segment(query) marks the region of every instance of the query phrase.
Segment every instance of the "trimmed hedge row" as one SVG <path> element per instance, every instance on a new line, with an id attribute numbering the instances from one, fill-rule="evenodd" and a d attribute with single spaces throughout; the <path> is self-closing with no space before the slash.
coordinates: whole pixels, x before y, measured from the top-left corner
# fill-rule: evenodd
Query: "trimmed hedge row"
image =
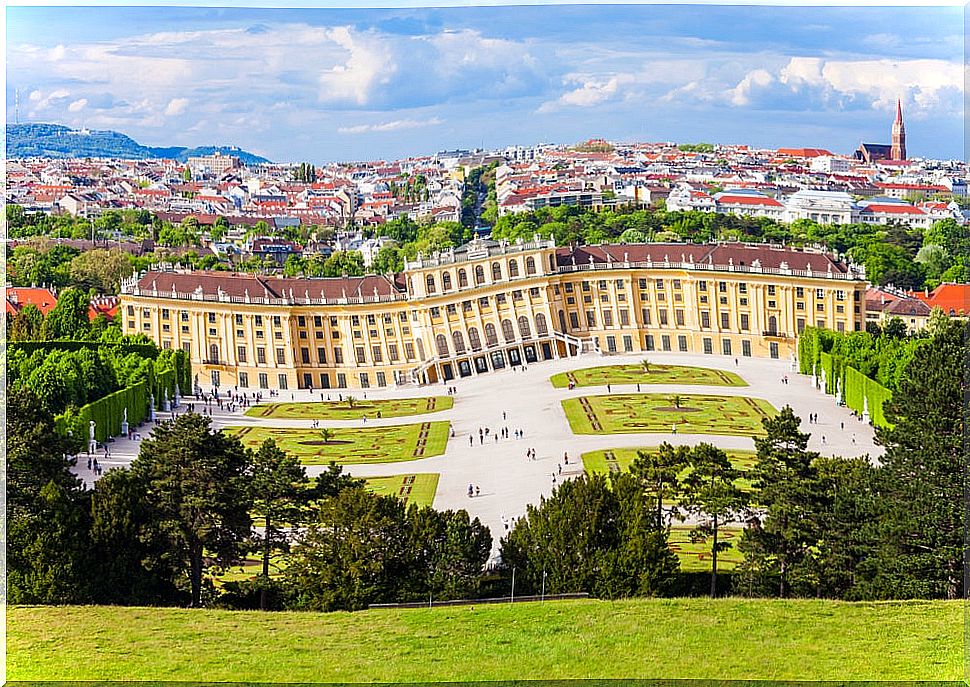
<path id="1" fill-rule="evenodd" d="M 125 408 L 127 409 L 129 426 L 133 427 L 144 421 L 148 415 L 148 383 L 143 381 L 108 395 L 76 410 L 70 409 L 56 418 L 55 423 L 58 430 L 63 433 L 70 431 L 76 439 L 86 445 L 89 437 L 89 424 L 92 420 L 96 423 L 95 438 L 100 442 L 104 442 L 110 437 L 120 435 Z"/>
<path id="2" fill-rule="evenodd" d="M 136 353 L 142 357 L 153 359 L 157 358 L 159 354 L 159 348 L 153 344 L 116 343 L 70 340 L 55 340 L 51 341 L 25 341 L 11 342 L 7 345 L 11 351 L 21 349 L 29 354 L 37 350 L 60 350 L 75 351 L 83 349 L 98 350 L 104 348 L 116 348 L 119 355 L 126 355 L 130 353 Z"/>
<path id="3" fill-rule="evenodd" d="M 873 424 L 879 426 L 890 426 L 884 415 L 883 406 L 893 396 L 891 391 L 846 363 L 842 356 L 829 353 L 825 349 L 831 349 L 835 333 L 810 327 L 805 329 L 799 341 L 799 373 L 815 376 L 818 380 L 824 371 L 825 381 L 825 393 L 835 395 L 841 390 L 845 405 L 862 415 L 868 399 L 868 411 Z"/>

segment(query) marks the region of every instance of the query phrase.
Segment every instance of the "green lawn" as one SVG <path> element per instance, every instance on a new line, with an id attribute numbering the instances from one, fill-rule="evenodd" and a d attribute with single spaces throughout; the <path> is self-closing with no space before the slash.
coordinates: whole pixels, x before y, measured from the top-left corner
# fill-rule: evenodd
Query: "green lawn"
<path id="1" fill-rule="evenodd" d="M 404 499 L 407 505 L 414 504 L 420 507 L 432 505 L 436 491 L 439 477 L 438 473 L 424 473 L 422 474 L 398 475 L 383 477 L 374 477 L 366 478 L 367 489 L 379 495 L 385 495 L 396 496 Z"/>
<path id="2" fill-rule="evenodd" d="M 581 458 L 586 472 L 591 474 L 596 473 L 607 474 L 629 470 L 630 466 L 637 457 L 637 452 L 642 450 L 653 454 L 659 449 L 656 447 L 629 447 L 594 451 L 582 454 Z M 756 453 L 752 451 L 732 450 L 726 450 L 729 460 L 735 468 L 743 472 L 750 470 L 755 465 Z M 738 487 L 747 491 L 752 491 L 751 481 L 743 476 L 734 481 Z"/>
<path id="3" fill-rule="evenodd" d="M 356 399 L 351 407 L 347 401 L 301 402 L 262 404 L 248 409 L 245 415 L 264 418 L 342 420 L 348 419 L 375 418 L 379 411 L 382 418 L 392 418 L 438 412 L 453 408 L 453 398 L 449 396 L 428 397 L 387 400 L 376 400 Z"/>
<path id="4" fill-rule="evenodd" d="M 672 527 L 668 541 L 670 548 L 677 553 L 680 563 L 681 570 L 689 571 L 710 572 L 710 549 L 711 545 L 706 537 L 696 541 L 692 541 L 690 535 L 691 527 L 687 525 L 676 525 Z M 741 529 L 735 525 L 728 528 L 719 528 L 718 542 L 729 542 L 731 548 L 718 552 L 718 571 L 724 571 L 731 570 L 741 563 L 743 559 L 742 553 L 738 552 L 735 545 L 741 535 Z"/>
<path id="5" fill-rule="evenodd" d="M 444 453 L 449 434 L 450 422 L 443 421 L 391 426 L 330 429 L 334 434 L 325 445 L 319 430 L 295 428 L 247 427 L 227 427 L 227 432 L 237 435 L 247 447 L 256 448 L 266 439 L 273 438 L 281 449 L 297 457 L 306 465 L 324 465 L 332 461 L 341 464 L 398 462 L 434 456 Z"/>
<path id="6" fill-rule="evenodd" d="M 640 365 L 619 365 L 584 368 L 551 376 L 552 385 L 557 388 L 565 388 L 571 380 L 579 387 L 589 386 L 604 386 L 608 384 L 674 384 L 730 386 L 749 386 L 746 382 L 735 373 L 708 368 L 652 364 L 648 374 Z"/>
<path id="7" fill-rule="evenodd" d="M 652 433 L 670 433 L 674 424 L 678 433 L 752 436 L 764 434 L 761 419 L 775 415 L 777 411 L 766 401 L 754 398 L 700 395 L 680 395 L 680 408 L 675 407 L 672 395 L 652 394 L 608 395 L 586 396 L 563 400 L 562 404 L 571 428 L 575 434 Z"/>
<path id="8" fill-rule="evenodd" d="M 139 680 L 319 682 L 407 682 L 599 678 L 674 678 L 828 680 L 960 680 L 963 676 L 963 602 L 844 603 L 819 600 L 692 599 L 588 600 L 538 603 L 478 605 L 429 609 L 388 609 L 349 613 L 273 613 L 114 607 L 7 607 L 7 680 Z"/>

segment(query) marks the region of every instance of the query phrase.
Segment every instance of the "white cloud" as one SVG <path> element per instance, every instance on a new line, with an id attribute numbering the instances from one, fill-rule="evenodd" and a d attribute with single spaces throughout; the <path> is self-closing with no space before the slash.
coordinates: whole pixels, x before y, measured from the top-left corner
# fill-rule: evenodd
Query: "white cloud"
<path id="1" fill-rule="evenodd" d="M 320 97 L 321 101 L 340 100 L 348 100 L 359 105 L 367 104 L 375 85 L 387 84 L 398 69 L 386 45 L 372 35 L 367 36 L 352 32 L 348 27 L 339 27 L 329 32 L 328 38 L 346 51 L 350 53 L 345 62 L 333 66 L 320 75 Z"/>
<path id="2" fill-rule="evenodd" d="M 189 102 L 187 98 L 173 98 L 168 103 L 164 112 L 165 116 L 176 116 L 182 114 L 185 110 Z"/>
<path id="3" fill-rule="evenodd" d="M 359 134 L 377 132 L 389 132 L 401 130 L 427 127 L 440 125 L 444 122 L 436 116 L 425 120 L 405 119 L 395 120 L 373 124 L 363 124 L 346 127 L 339 127 L 338 132 L 344 134 Z"/>
<path id="4" fill-rule="evenodd" d="M 74 113 L 78 112 L 84 109 L 88 102 L 87 98 L 81 98 L 70 103 L 70 104 L 67 108 L 69 112 Z"/>
<path id="5" fill-rule="evenodd" d="M 768 86 L 775 80 L 774 76 L 764 69 L 759 68 L 748 73 L 731 91 L 730 99 L 732 104 L 738 106 L 744 106 L 750 103 L 751 92 L 756 88 L 763 88 Z"/>

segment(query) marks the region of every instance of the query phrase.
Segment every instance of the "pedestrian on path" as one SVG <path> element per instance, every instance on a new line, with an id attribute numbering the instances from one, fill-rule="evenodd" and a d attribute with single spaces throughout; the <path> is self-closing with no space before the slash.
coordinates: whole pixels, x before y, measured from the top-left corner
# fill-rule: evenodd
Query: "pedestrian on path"
<path id="1" fill-rule="evenodd" d="M 473 439 L 474 439 L 473 435 L 470 435 L 469 438 L 470 442 L 470 446 L 473 446 Z"/>
<path id="2" fill-rule="evenodd" d="M 568 453 L 568 452 L 564 452 L 564 462 L 567 466 L 569 462 Z"/>

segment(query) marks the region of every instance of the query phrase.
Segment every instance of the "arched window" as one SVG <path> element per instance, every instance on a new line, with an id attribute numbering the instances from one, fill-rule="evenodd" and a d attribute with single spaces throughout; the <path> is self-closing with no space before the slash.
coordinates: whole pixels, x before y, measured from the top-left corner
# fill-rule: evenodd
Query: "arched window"
<path id="1" fill-rule="evenodd" d="M 504 319 L 502 322 L 502 327 L 503 335 L 507 343 L 514 340 L 514 332 L 512 322 L 508 319 Z"/>
<path id="2" fill-rule="evenodd" d="M 210 344 L 210 363 L 219 363 L 219 348 L 217 344 Z"/>
<path id="3" fill-rule="evenodd" d="M 535 315 L 536 328 L 538 336 L 543 336 L 548 334 L 546 319 L 543 313 L 539 313 Z"/>
<path id="4" fill-rule="evenodd" d="M 443 334 L 436 335 L 436 345 L 439 358 L 440 357 L 447 357 L 449 354 L 447 339 Z"/>
<path id="5" fill-rule="evenodd" d="M 418 354 L 419 359 L 423 361 L 425 360 L 425 353 L 423 345 L 423 341 L 419 338 L 416 338 L 416 343 Z"/>
<path id="6" fill-rule="evenodd" d="M 467 275 L 465 269 L 458 269 L 458 284 L 459 288 L 464 288 L 468 286 L 468 282 Z"/>
<path id="7" fill-rule="evenodd" d="M 475 281 L 476 285 L 484 284 L 485 280 L 485 275 L 483 267 L 479 265 L 475 267 Z"/>
<path id="8" fill-rule="evenodd" d="M 501 266 L 497 261 L 492 264 L 492 281 L 500 281 L 502 278 Z"/>
<path id="9" fill-rule="evenodd" d="M 479 351 L 481 348 L 481 343 L 478 330 L 474 327 L 471 327 L 468 332 L 469 339 L 471 347 L 473 351 Z"/>
<path id="10" fill-rule="evenodd" d="M 508 266 L 510 278 L 519 276 L 518 261 L 514 259 L 510 261 Z"/>
<path id="11" fill-rule="evenodd" d="M 463 337 L 461 331 L 455 331 L 452 336 L 453 340 L 454 349 L 456 353 L 460 354 L 465 352 L 465 345 Z"/>
<path id="12" fill-rule="evenodd" d="M 521 338 L 525 339 L 531 337 L 531 331 L 528 319 L 526 316 L 520 316 L 518 319 L 518 325 L 519 331 Z"/>
<path id="13" fill-rule="evenodd" d="M 427 289 L 427 293 L 432 294 L 436 292 L 435 280 L 433 275 L 428 275 L 426 281 Z"/>
<path id="14" fill-rule="evenodd" d="M 452 281 L 450 273 L 446 272 L 442 274 L 442 287 L 444 292 L 452 288 Z"/>
<path id="15" fill-rule="evenodd" d="M 768 331 L 771 335 L 777 333 L 777 321 L 776 317 L 772 315 L 768 320 Z"/>
<path id="16" fill-rule="evenodd" d="M 526 274 L 530 275 L 536 273 L 536 264 L 534 258 L 528 257 L 525 264 L 526 270 Z"/>
<path id="17" fill-rule="evenodd" d="M 550 254 L 549 257 L 550 268 L 550 272 L 555 272 L 555 258 L 554 254 Z"/>
<path id="18" fill-rule="evenodd" d="M 558 315 L 560 326 L 560 331 L 564 333 L 568 331 L 566 324 L 565 314 L 563 310 L 559 310 Z"/>
<path id="19" fill-rule="evenodd" d="M 496 330 L 492 323 L 488 323 L 485 325 L 485 329 L 486 341 L 488 346 L 494 346 L 498 344 L 498 340 Z"/>

